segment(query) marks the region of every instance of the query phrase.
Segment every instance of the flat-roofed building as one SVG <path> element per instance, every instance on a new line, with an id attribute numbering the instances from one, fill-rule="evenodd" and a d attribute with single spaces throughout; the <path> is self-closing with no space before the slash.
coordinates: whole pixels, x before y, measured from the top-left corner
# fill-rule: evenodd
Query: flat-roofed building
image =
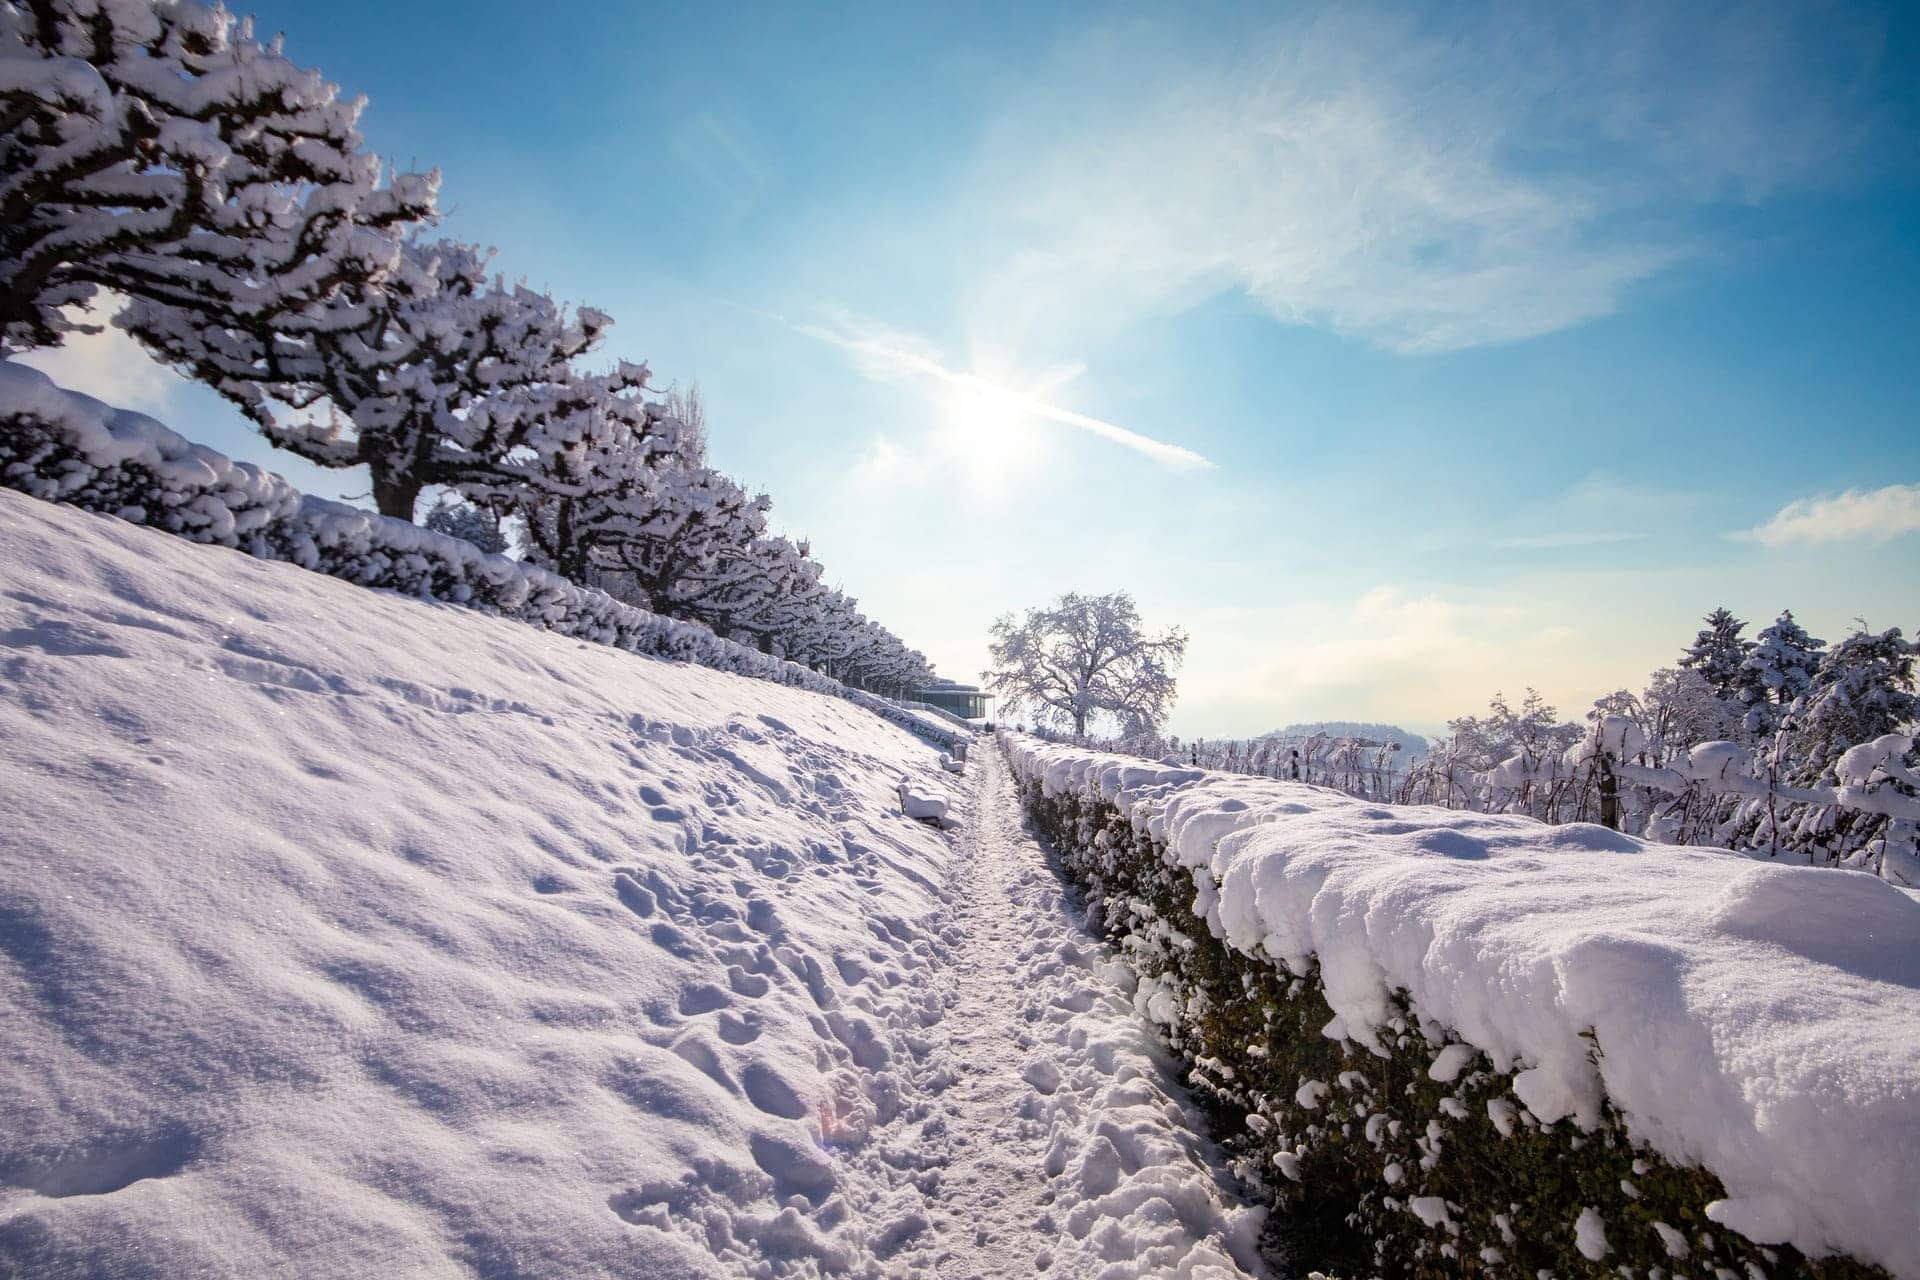
<path id="1" fill-rule="evenodd" d="M 913 699 L 970 720 L 983 719 L 987 717 L 987 705 L 991 697 L 977 687 L 950 680 L 938 679 L 915 691 Z"/>

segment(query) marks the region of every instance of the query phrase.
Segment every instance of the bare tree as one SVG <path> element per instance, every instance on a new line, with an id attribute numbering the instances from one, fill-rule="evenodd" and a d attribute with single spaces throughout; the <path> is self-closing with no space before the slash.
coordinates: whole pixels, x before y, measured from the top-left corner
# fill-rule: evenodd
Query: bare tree
<path id="1" fill-rule="evenodd" d="M 986 689 L 1000 699 L 1005 712 L 1029 711 L 1039 722 L 1071 727 L 1075 734 L 1085 734 L 1090 718 L 1103 713 L 1113 718 L 1124 733 L 1152 732 L 1163 723 L 1176 695 L 1176 676 L 1188 636 L 1176 626 L 1154 637 L 1144 634 L 1136 604 L 1126 592 L 1097 596 L 1068 593 L 1049 606 L 1028 610 L 1021 621 L 1008 614 L 994 623 L 990 653 L 993 668 L 982 673 Z"/>
<path id="2" fill-rule="evenodd" d="M 697 465 L 707 463 L 708 424 L 703 399 L 698 381 L 690 381 L 683 391 L 677 386 L 667 391 L 661 402 L 666 416 L 680 423 L 679 456 L 688 463 Z"/>

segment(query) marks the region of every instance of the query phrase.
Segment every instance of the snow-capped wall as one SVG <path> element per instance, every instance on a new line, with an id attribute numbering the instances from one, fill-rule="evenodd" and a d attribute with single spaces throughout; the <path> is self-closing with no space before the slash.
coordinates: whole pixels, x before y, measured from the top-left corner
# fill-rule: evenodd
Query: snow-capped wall
<path id="1" fill-rule="evenodd" d="M 1193 882 L 1192 909 L 1215 939 L 1238 953 L 1304 976 L 1315 961 L 1333 1019 L 1323 1034 L 1380 1051 L 1400 992 L 1421 1020 L 1485 1054 L 1532 1119 L 1597 1125 L 1608 1103 L 1634 1138 L 1677 1164 L 1709 1169 L 1727 1190 L 1706 1216 L 1754 1241 L 1875 1261 L 1902 1276 L 1920 1275 L 1920 1218 L 1909 1175 L 1920 1163 L 1920 897 L 1864 873 L 1774 865 L 1718 850 L 1656 845 L 1587 824 L 1549 827 L 1526 818 L 1376 804 L 1300 784 L 1181 768 L 1001 734 L 1016 771 L 1049 797 L 1074 796 L 1113 807 Z M 1148 997 L 1146 1009 L 1165 1022 L 1185 1015 Z"/>
<path id="2" fill-rule="evenodd" d="M 813 671 L 719 637 L 704 626 L 650 614 L 552 573 L 401 520 L 302 494 L 279 476 L 187 440 L 154 419 L 62 389 L 37 370 L 0 360 L 0 485 L 267 559 L 283 560 L 364 586 L 470 607 L 601 644 L 845 698 L 946 748 L 971 737 Z"/>

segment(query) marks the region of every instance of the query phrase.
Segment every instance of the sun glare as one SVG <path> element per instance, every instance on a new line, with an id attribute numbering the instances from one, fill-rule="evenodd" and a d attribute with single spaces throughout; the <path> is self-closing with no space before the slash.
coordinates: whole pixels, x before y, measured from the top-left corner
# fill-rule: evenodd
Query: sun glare
<path id="1" fill-rule="evenodd" d="M 988 487 L 1025 466 L 1038 452 L 1037 422 L 1018 394 L 971 374 L 949 387 L 941 436 L 942 447 L 959 469 L 979 486 Z"/>

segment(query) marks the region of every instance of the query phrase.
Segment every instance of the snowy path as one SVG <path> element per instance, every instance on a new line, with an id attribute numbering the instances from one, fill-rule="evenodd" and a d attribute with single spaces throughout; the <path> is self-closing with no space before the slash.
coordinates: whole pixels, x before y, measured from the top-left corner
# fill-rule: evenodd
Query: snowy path
<path id="1" fill-rule="evenodd" d="M 937 1275 L 943 1278 L 1193 1276 L 1264 1275 L 1254 1254 L 1260 1214 L 1239 1204 L 1218 1172 L 1219 1155 L 1202 1136 L 1205 1122 L 1177 1085 L 1177 1066 L 1154 1042 L 1130 1001 L 1131 976 L 1087 930 L 1041 844 L 1023 826 L 1011 779 L 997 749 L 983 741 L 967 770 L 974 784 L 973 821 L 961 839 L 947 936 L 956 943 L 946 1019 L 954 1082 L 945 1096 L 951 1157 L 933 1200 Z"/>
<path id="2" fill-rule="evenodd" d="M 1073 1279 L 1253 1275 L 1258 1213 L 1238 1204 L 1116 966 L 1086 933 L 1041 847 L 1023 832 L 1003 759 L 983 740 L 964 779 L 942 772 L 930 745 L 842 700 L 625 653 L 463 610 L 440 608 L 0 491 L 0 1027 L 0 1274 L 83 1280 L 98 1276 L 518 1276 L 909 1280 L 1046 1275 Z M 899 783 L 954 791 L 956 826 L 939 832 L 901 812 Z"/>

